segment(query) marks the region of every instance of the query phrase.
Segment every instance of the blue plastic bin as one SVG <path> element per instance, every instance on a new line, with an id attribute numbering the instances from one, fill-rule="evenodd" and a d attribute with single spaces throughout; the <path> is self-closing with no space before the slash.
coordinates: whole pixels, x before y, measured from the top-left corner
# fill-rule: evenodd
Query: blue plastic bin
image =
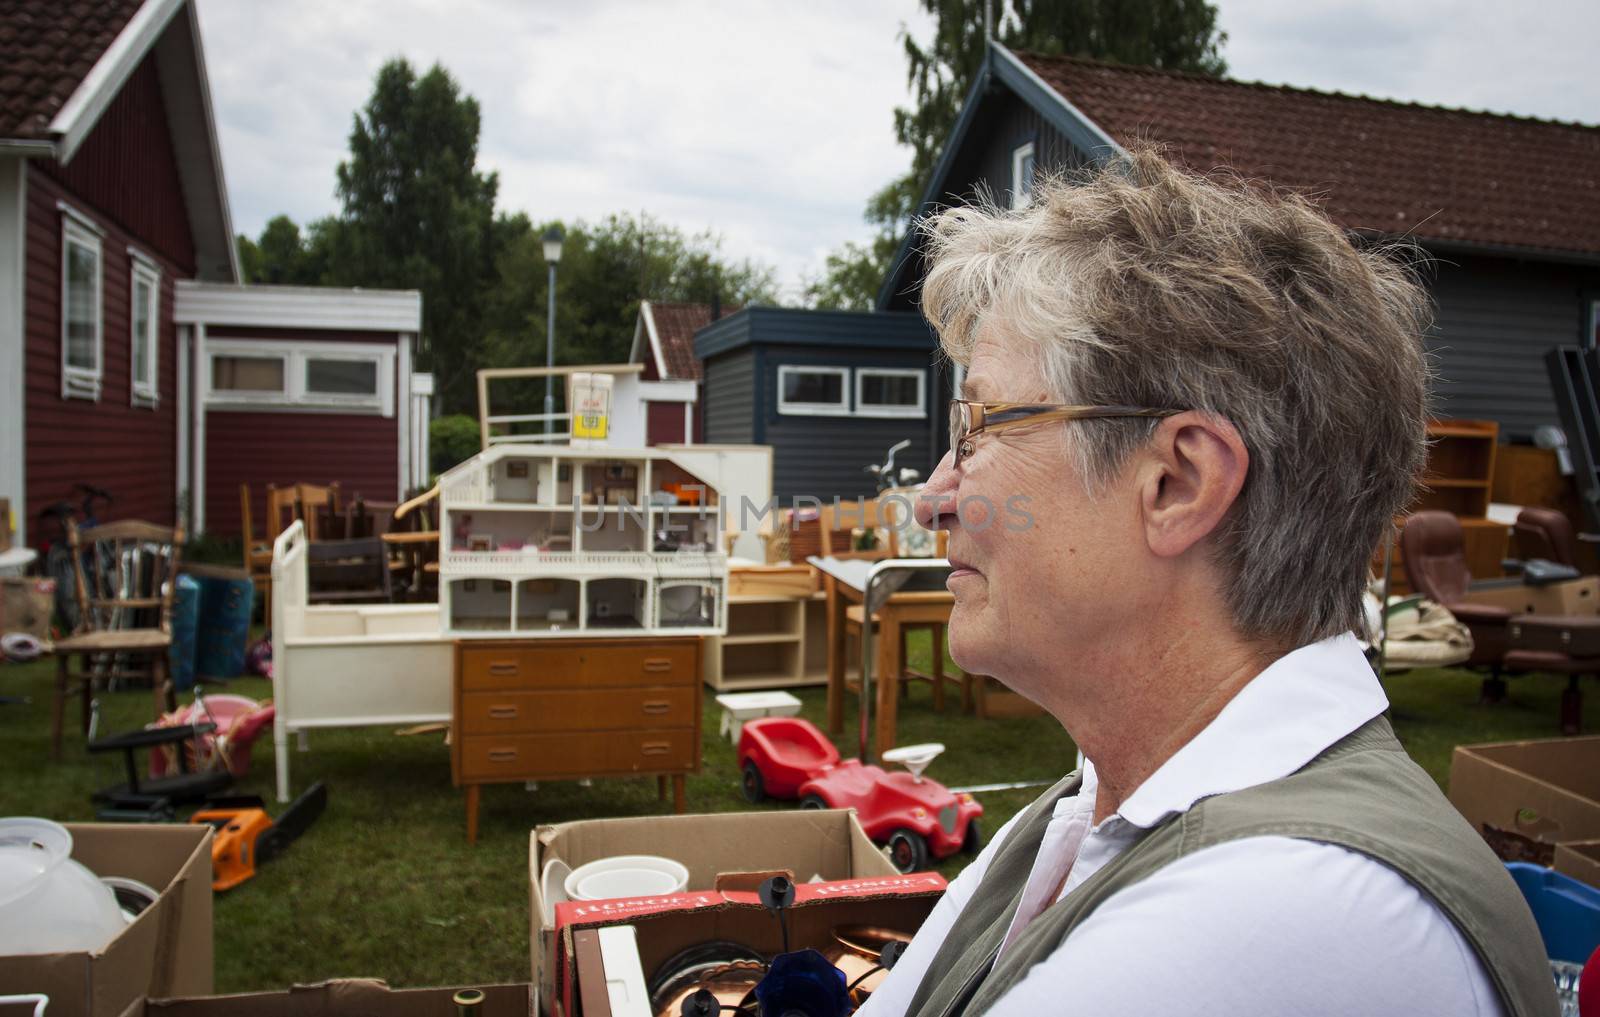
<path id="1" fill-rule="evenodd" d="M 1600 890 L 1551 869 L 1529 863 L 1511 862 L 1505 866 L 1527 900 L 1539 927 L 1549 958 L 1584 964 L 1600 943 Z"/>
<path id="2" fill-rule="evenodd" d="M 231 679 L 243 674 L 253 603 L 253 586 L 247 574 L 241 570 L 211 566 L 195 566 L 190 570 L 200 589 L 197 635 L 195 640 L 194 671 L 201 679 L 216 680 Z"/>
<path id="3" fill-rule="evenodd" d="M 180 691 L 187 691 L 193 688 L 195 681 L 195 656 L 200 606 L 200 584 L 188 574 L 180 574 L 173 600 L 171 623 L 172 629 L 169 650 L 169 669 L 174 688 Z"/>

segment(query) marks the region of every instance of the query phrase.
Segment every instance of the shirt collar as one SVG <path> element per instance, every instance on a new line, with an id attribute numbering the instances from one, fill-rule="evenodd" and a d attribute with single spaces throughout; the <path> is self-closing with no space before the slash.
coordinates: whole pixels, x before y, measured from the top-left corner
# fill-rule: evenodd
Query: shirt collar
<path id="1" fill-rule="evenodd" d="M 1186 811 L 1202 798 L 1249 788 L 1288 776 L 1387 708 L 1388 699 L 1353 635 L 1345 634 L 1301 647 L 1278 659 L 1249 682 L 1203 730 L 1166 761 L 1125 800 L 1116 815 L 1138 826 L 1150 828 L 1172 813 Z M 1091 802 L 1097 783 L 1091 762 L 1085 761 L 1082 793 Z"/>

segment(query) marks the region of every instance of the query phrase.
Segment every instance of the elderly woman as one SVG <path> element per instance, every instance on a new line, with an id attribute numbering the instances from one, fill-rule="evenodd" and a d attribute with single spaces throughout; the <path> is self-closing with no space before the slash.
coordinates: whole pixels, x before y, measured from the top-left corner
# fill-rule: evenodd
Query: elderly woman
<path id="1" fill-rule="evenodd" d="M 1138 151 L 1077 186 L 1043 185 L 1025 211 L 954 208 L 930 220 L 923 310 L 967 375 L 952 417 L 952 449 L 928 483 L 917 517 L 925 527 L 950 530 L 951 653 L 969 671 L 994 675 L 1050 711 L 1082 749 L 1087 763 L 1014 818 L 955 882 L 865 1012 L 865 1017 L 1220 1014 L 1548 1014 L 1557 1005 L 1532 916 L 1498 861 L 1405 754 L 1383 716 L 1388 701 L 1354 638 L 1369 561 L 1386 525 L 1405 506 L 1425 450 L 1425 296 L 1384 251 L 1359 248 L 1304 199 L 1181 173 L 1156 152 Z"/>

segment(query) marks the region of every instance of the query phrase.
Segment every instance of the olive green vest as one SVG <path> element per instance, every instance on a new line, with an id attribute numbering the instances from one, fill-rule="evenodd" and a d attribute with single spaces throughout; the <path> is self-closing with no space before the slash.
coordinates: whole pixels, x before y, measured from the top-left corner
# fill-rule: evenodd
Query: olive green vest
<path id="1" fill-rule="evenodd" d="M 1387 720 L 1380 716 L 1352 733 L 1294 774 L 1256 787 L 1201 800 L 1185 812 L 1163 820 L 1111 862 L 1031 921 L 997 963 L 995 958 L 1012 921 L 1056 801 L 1079 790 L 1079 775 L 1071 774 L 1031 805 L 1012 829 L 934 957 L 906 1013 L 906 1017 L 977 1017 L 1051 954 L 1106 900 L 1186 855 L 1238 838 L 1284 836 L 1333 844 L 1368 855 L 1404 876 L 1454 922 L 1482 960 L 1509 1017 L 1543 1017 L 1559 1013 L 1547 957 L 1529 908 L 1497 858 L 1399 745 Z"/>

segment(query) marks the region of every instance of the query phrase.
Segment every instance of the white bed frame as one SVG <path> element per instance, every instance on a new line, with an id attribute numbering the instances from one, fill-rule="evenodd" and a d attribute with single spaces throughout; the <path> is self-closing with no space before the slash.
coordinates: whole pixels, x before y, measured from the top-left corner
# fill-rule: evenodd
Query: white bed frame
<path id="1" fill-rule="evenodd" d="M 302 522 L 295 522 L 275 540 L 272 570 L 272 637 L 276 792 L 279 803 L 290 800 L 289 735 L 296 732 L 302 752 L 307 748 L 306 732 L 315 727 L 398 726 L 451 720 L 452 641 L 442 632 L 437 603 L 318 606 L 308 605 L 307 540 Z"/>

